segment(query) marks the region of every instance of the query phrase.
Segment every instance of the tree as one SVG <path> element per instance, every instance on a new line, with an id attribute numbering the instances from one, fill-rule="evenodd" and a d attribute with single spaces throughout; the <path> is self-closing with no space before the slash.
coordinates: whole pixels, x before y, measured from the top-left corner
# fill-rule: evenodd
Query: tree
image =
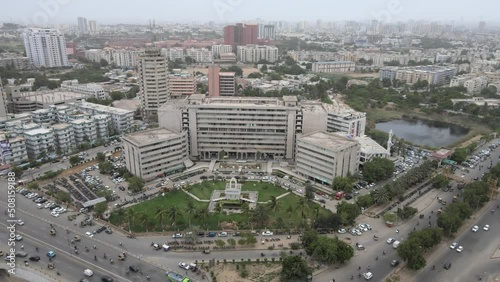
<path id="1" fill-rule="evenodd" d="M 128 222 L 129 232 L 130 233 L 132 229 L 132 226 L 134 222 L 135 216 L 136 218 L 136 213 L 134 209 L 130 208 L 126 210 L 125 218 L 126 218 Z"/>
<path id="2" fill-rule="evenodd" d="M 262 76 L 262 74 L 258 72 L 252 72 L 254 73 L 250 73 L 248 76 L 249 79 L 261 78 Z"/>
<path id="3" fill-rule="evenodd" d="M 417 209 L 409 206 L 407 206 L 403 208 L 404 209 L 398 208 L 397 213 L 398 217 L 404 220 L 408 219 L 414 216 L 418 211 Z"/>
<path id="4" fill-rule="evenodd" d="M 337 214 L 340 218 L 343 224 L 345 225 L 354 223 L 355 219 L 361 214 L 361 210 L 359 206 L 355 203 L 353 204 L 343 201 L 337 205 Z"/>
<path id="5" fill-rule="evenodd" d="M 136 97 L 138 92 L 139 92 L 139 86 L 134 86 L 136 85 L 132 86 L 126 94 L 126 98 L 128 99 L 132 99 Z"/>
<path id="6" fill-rule="evenodd" d="M 388 78 L 384 78 L 383 77 L 382 82 L 383 87 L 387 88 L 392 86 L 392 81 Z"/>
<path id="7" fill-rule="evenodd" d="M 107 174 L 111 172 L 114 168 L 113 164 L 111 162 L 107 161 L 103 162 L 100 162 L 99 165 L 99 170 L 101 174 Z"/>
<path id="8" fill-rule="evenodd" d="M 189 56 L 186 56 L 185 59 L 186 64 L 189 65 L 196 63 L 196 60 Z"/>
<path id="9" fill-rule="evenodd" d="M 310 183 L 308 181 L 305 186 L 305 199 L 309 200 L 307 201 L 312 201 L 314 198 L 314 189 Z"/>
<path id="10" fill-rule="evenodd" d="M 220 72 L 236 72 L 234 73 L 238 76 L 242 76 L 243 74 L 243 70 L 239 67 L 235 65 L 234 65 L 232 66 L 231 66 L 227 68 L 221 68 Z"/>
<path id="11" fill-rule="evenodd" d="M 129 185 L 128 189 L 134 193 L 137 193 L 142 191 L 144 186 L 144 181 L 140 178 L 136 176 L 133 176 L 128 179 Z"/>
<path id="12" fill-rule="evenodd" d="M 263 72 L 267 72 L 268 71 L 268 67 L 265 63 L 261 68 L 260 71 Z"/>
<path id="13" fill-rule="evenodd" d="M 222 205 L 220 203 L 216 203 L 216 205 L 214 209 L 215 214 L 219 215 L 218 216 L 218 222 L 217 226 L 221 225 L 220 224 L 220 217 L 223 211 Z"/>
<path id="14" fill-rule="evenodd" d="M 374 202 L 378 205 L 382 205 L 386 203 L 390 200 L 390 192 L 386 188 L 385 186 L 374 190 L 371 192 L 371 196 L 373 197 Z"/>
<path id="15" fill-rule="evenodd" d="M 337 230 L 341 227 L 342 223 L 342 222 L 340 218 L 337 214 L 330 214 L 326 215 L 320 215 L 316 217 L 313 224 L 313 228 L 317 230 L 329 230 L 327 231 Z"/>
<path id="16" fill-rule="evenodd" d="M 20 179 L 23 173 L 23 169 L 17 166 L 12 166 L 10 170 L 14 173 L 16 178 Z"/>
<path id="17" fill-rule="evenodd" d="M 191 200 L 187 203 L 185 211 L 188 216 L 189 227 L 191 230 L 191 219 L 194 214 L 195 214 L 196 210 L 194 203 Z"/>
<path id="18" fill-rule="evenodd" d="M 100 63 L 99 63 L 101 67 L 107 67 L 109 65 L 108 61 L 104 59 L 100 59 Z"/>
<path id="19" fill-rule="evenodd" d="M 106 199 L 106 201 L 111 201 L 112 197 L 112 193 L 111 190 L 103 189 L 96 191 L 96 195 L 99 197 L 102 197 Z"/>
<path id="20" fill-rule="evenodd" d="M 271 73 L 268 75 L 268 79 L 271 81 L 276 80 L 281 80 L 283 79 L 281 75 L 277 73 Z"/>
<path id="21" fill-rule="evenodd" d="M 439 174 L 435 176 L 432 181 L 432 184 L 434 188 L 439 189 L 446 187 L 449 183 L 449 179 L 445 176 L 441 174 Z"/>
<path id="22" fill-rule="evenodd" d="M 207 221 L 210 216 L 207 212 L 205 208 L 201 208 L 196 211 L 195 216 L 198 220 L 204 224 L 204 227 L 208 226 L 207 225 Z"/>
<path id="23" fill-rule="evenodd" d="M 168 215 L 168 217 L 171 221 L 172 222 L 172 226 L 175 226 L 180 215 L 180 213 L 177 207 L 175 206 L 171 206 L 168 211 L 167 217 Z"/>
<path id="24" fill-rule="evenodd" d="M 423 252 L 421 247 L 417 239 L 409 239 L 402 242 L 399 246 L 397 250 L 398 255 L 406 262 L 407 262 L 407 266 L 411 269 L 416 270 L 423 268 L 426 264 L 425 258 L 423 256 Z"/>
<path id="25" fill-rule="evenodd" d="M 391 160 L 384 158 L 374 158 L 363 165 L 363 176 L 366 181 L 371 182 L 377 182 L 381 180 L 389 179 L 392 175 L 394 170 L 394 164 Z"/>
<path id="26" fill-rule="evenodd" d="M 162 233 L 164 230 L 164 219 L 167 215 L 168 217 L 168 210 L 166 208 L 162 207 L 157 207 L 155 213 L 155 217 L 159 219 L 161 227 Z"/>
<path id="27" fill-rule="evenodd" d="M 312 269 L 308 266 L 306 261 L 302 257 L 298 256 L 285 256 L 282 261 L 282 269 L 280 275 L 280 282 L 299 281 L 306 281 L 306 278 L 312 275 Z"/>
<path id="28" fill-rule="evenodd" d="M 247 245 L 255 245 L 257 242 L 257 240 L 255 236 L 251 234 L 247 234 L 245 237 L 245 241 Z"/>
<path id="29" fill-rule="evenodd" d="M 312 255 L 312 254 L 314 250 L 314 244 L 318 239 L 319 235 L 318 234 L 315 230 L 306 230 L 303 235 L 302 238 L 302 244 L 305 250 L 308 255 Z"/>
<path id="30" fill-rule="evenodd" d="M 73 166 L 77 165 L 81 161 L 79 156 L 75 155 L 73 156 L 71 156 L 69 160 L 70 164 Z"/>
<path id="31" fill-rule="evenodd" d="M 272 196 L 270 201 L 267 204 L 267 208 L 270 212 L 275 213 L 277 213 L 281 208 L 281 202 L 278 201 L 276 197 L 277 196 Z"/>
<path id="32" fill-rule="evenodd" d="M 268 222 L 269 218 L 269 213 L 265 206 L 263 205 L 257 205 L 253 212 L 253 221 L 257 223 L 257 225 L 262 227 Z"/>
<path id="33" fill-rule="evenodd" d="M 334 239 L 337 246 L 337 261 L 343 264 L 345 262 L 349 261 L 354 255 L 354 250 L 350 245 L 336 237 Z"/>
<path id="34" fill-rule="evenodd" d="M 35 182 L 29 182 L 31 183 L 27 184 L 27 188 L 33 190 L 37 190 L 39 189 L 39 185 L 38 182 L 34 181 Z M 17 174 L 16 175 L 17 177 Z"/>
<path id="35" fill-rule="evenodd" d="M 120 100 L 124 98 L 124 94 L 122 92 L 118 91 L 114 91 L 110 93 L 110 96 L 113 101 Z"/>
<path id="36" fill-rule="evenodd" d="M 302 220 L 306 220 L 305 219 L 309 211 L 309 206 L 308 201 L 304 198 L 300 198 L 299 202 L 298 203 L 296 209 L 300 212 Z"/>
<path id="37" fill-rule="evenodd" d="M 94 210 L 95 214 L 99 217 L 101 217 L 103 213 L 108 209 L 107 204 L 106 202 L 102 202 L 100 203 L 99 203 L 94 206 Z"/>
<path id="38" fill-rule="evenodd" d="M 350 193 L 349 188 L 352 192 L 352 185 L 354 184 L 355 180 L 353 177 L 348 176 L 346 177 L 338 176 L 333 179 L 332 188 L 336 191 L 345 191 L 346 193 Z"/>
<path id="39" fill-rule="evenodd" d="M 366 195 L 359 196 L 356 202 L 358 206 L 365 208 L 367 208 L 374 204 L 374 200 L 372 196 L 373 195 L 368 194 L 364 194 Z"/>
<path id="40" fill-rule="evenodd" d="M 105 154 L 101 152 L 98 152 L 96 156 L 97 161 L 100 162 L 104 162 L 105 160 Z"/>

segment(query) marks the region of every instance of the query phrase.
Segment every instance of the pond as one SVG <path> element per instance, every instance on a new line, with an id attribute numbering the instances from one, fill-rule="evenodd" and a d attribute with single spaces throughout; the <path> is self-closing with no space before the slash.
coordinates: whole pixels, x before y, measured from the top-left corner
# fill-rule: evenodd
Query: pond
<path id="1" fill-rule="evenodd" d="M 469 132 L 469 129 L 458 125 L 437 121 L 433 121 L 417 119 L 404 118 L 399 120 L 394 120 L 386 122 L 377 123 L 375 128 L 388 133 L 392 128 L 393 133 L 396 137 L 401 138 L 416 145 L 438 148 L 448 146 L 458 141 Z"/>

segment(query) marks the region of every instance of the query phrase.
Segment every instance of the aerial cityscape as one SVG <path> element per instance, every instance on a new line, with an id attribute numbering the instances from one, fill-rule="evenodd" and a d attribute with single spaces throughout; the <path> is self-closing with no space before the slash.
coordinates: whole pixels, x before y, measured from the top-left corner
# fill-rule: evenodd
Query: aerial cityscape
<path id="1" fill-rule="evenodd" d="M 0 281 L 123 282 L 163 281 L 174 282 L 323 282 L 358 281 L 391 282 L 445 282 L 500 281 L 500 27 L 498 2 L 472 3 L 420 0 L 329 1 L 195 0 L 183 2 L 165 1 L 28 0 L 3 3 L 0 12 L 0 204 L 3 208 L 0 235 Z"/>

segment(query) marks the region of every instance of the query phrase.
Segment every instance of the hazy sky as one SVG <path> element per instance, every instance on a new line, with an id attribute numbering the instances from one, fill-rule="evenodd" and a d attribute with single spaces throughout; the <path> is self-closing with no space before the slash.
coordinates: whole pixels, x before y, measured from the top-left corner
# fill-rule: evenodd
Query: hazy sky
<path id="1" fill-rule="evenodd" d="M 500 0 L 478 0 L 474 2 L 461 0 L 294 0 L 290 1 L 280 0 L 134 0 L 2 0 L 2 5 L 0 11 L 0 22 L 7 22 L 12 21 L 25 24 L 30 23 L 40 24 L 71 23 L 76 24 L 78 15 L 104 23 L 139 23 L 146 24 L 153 18 L 159 23 L 168 21 L 199 22 L 215 21 L 220 22 L 232 22 L 260 18 L 264 20 L 315 21 L 319 19 L 326 21 L 351 20 L 363 20 L 376 19 L 387 22 L 411 19 L 419 19 L 441 21 L 453 20 L 458 21 L 476 22 L 482 19 L 488 22 L 497 21 L 500 8 Z"/>

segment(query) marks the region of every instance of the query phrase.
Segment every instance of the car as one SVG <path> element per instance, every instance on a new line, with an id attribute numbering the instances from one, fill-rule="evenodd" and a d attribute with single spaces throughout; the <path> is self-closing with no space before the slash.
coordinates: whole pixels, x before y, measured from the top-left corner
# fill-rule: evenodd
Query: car
<path id="1" fill-rule="evenodd" d="M 210 254 L 210 250 L 209 249 L 205 249 L 204 251 L 203 249 L 203 254 Z"/>
<path id="2" fill-rule="evenodd" d="M 485 225 L 483 228 L 484 231 L 488 231 L 490 227 L 489 225 Z"/>
<path id="3" fill-rule="evenodd" d="M 391 262 L 391 266 L 394 267 L 398 266 L 400 262 L 399 260 L 392 260 Z"/>
<path id="4" fill-rule="evenodd" d="M 372 230 L 372 226 L 369 224 L 364 224 L 365 226 L 368 230 Z"/>
<path id="5" fill-rule="evenodd" d="M 197 236 L 202 237 L 206 236 L 205 235 L 205 232 L 199 232 L 198 231 Z"/>
<path id="6" fill-rule="evenodd" d="M 219 235 L 219 237 L 227 237 L 228 236 L 227 232 L 220 232 Z"/>
<path id="7" fill-rule="evenodd" d="M 350 194 L 349 194 L 345 196 L 345 199 L 348 200 L 352 199 L 354 197 Z"/>
<path id="8" fill-rule="evenodd" d="M 113 282 L 113 279 L 111 277 L 107 276 L 103 276 L 101 279 L 102 282 Z"/>
<path id="9" fill-rule="evenodd" d="M 47 257 L 52 258 L 53 258 L 57 255 L 56 254 L 54 251 L 50 251 L 46 253 Z"/>
<path id="10" fill-rule="evenodd" d="M 346 229 L 339 229 L 338 232 L 340 234 L 345 234 L 347 232 Z"/>
<path id="11" fill-rule="evenodd" d="M 102 226 L 95 231 L 98 233 L 100 233 L 107 229 L 107 227 L 103 226 Z"/>
<path id="12" fill-rule="evenodd" d="M 93 276 L 93 271 L 89 269 L 85 269 L 83 273 L 84 273 L 85 276 L 89 277 Z"/>
<path id="13" fill-rule="evenodd" d="M 105 233 L 110 234 L 114 233 L 113 232 L 111 228 L 107 228 L 105 231 Z"/>
<path id="14" fill-rule="evenodd" d="M 216 237 L 217 233 L 216 235 L 216 232 L 209 232 L 207 236 L 210 237 Z"/>
<path id="15" fill-rule="evenodd" d="M 27 253 L 25 252 L 20 251 L 22 252 L 18 252 L 14 255 L 17 257 L 26 257 L 27 255 Z"/>
<path id="16" fill-rule="evenodd" d="M 181 238 L 184 236 L 182 234 L 178 233 L 174 234 L 173 233 L 172 238 Z"/>
<path id="17" fill-rule="evenodd" d="M 16 241 L 20 241 L 24 238 L 20 235 L 16 235 L 15 238 Z"/>
<path id="18" fill-rule="evenodd" d="M 51 212 L 51 215 L 54 217 L 59 217 L 59 213 L 55 212 Z"/>
<path id="19" fill-rule="evenodd" d="M 459 244 L 455 242 L 450 245 L 450 249 L 455 249 L 458 245 Z"/>
<path id="20" fill-rule="evenodd" d="M 36 262 L 40 260 L 40 257 L 38 256 L 32 256 L 28 259 L 31 261 L 35 261 Z"/>
<path id="21" fill-rule="evenodd" d="M 480 228 L 476 225 L 474 226 L 473 226 L 472 230 L 473 232 L 477 232 L 479 229 Z"/>
<path id="22" fill-rule="evenodd" d="M 130 265 L 128 269 L 133 272 L 138 272 L 139 270 L 136 266 Z"/>
<path id="23" fill-rule="evenodd" d="M 95 237 L 93 236 L 95 235 L 90 232 L 86 232 L 85 235 L 91 238 Z"/>
<path id="24" fill-rule="evenodd" d="M 319 202 L 323 204 L 326 204 L 326 201 L 324 199 L 320 199 Z"/>
<path id="25" fill-rule="evenodd" d="M 395 240 L 395 239 L 391 237 L 387 239 L 386 242 L 388 244 L 392 244 Z"/>
<path id="26" fill-rule="evenodd" d="M 367 280 L 370 280 L 373 276 L 374 275 L 370 272 L 365 272 L 367 273 L 363 273 L 363 277 Z"/>
<path id="27" fill-rule="evenodd" d="M 273 232 L 268 230 L 263 232 L 262 231 L 262 236 L 273 236 Z"/>
<path id="28" fill-rule="evenodd" d="M 451 262 L 446 262 L 443 266 L 443 268 L 447 270 L 451 268 Z"/>
<path id="29" fill-rule="evenodd" d="M 24 221 L 23 221 L 19 219 L 17 222 L 17 225 L 23 226 L 24 225 Z"/>
<path id="30" fill-rule="evenodd" d="M 180 262 L 179 265 L 179 267 L 185 269 L 185 270 L 189 270 L 190 268 L 189 264 L 182 262 Z"/>
<path id="31" fill-rule="evenodd" d="M 464 249 L 463 246 L 460 246 L 455 250 L 459 253 L 461 253 L 463 250 Z"/>

